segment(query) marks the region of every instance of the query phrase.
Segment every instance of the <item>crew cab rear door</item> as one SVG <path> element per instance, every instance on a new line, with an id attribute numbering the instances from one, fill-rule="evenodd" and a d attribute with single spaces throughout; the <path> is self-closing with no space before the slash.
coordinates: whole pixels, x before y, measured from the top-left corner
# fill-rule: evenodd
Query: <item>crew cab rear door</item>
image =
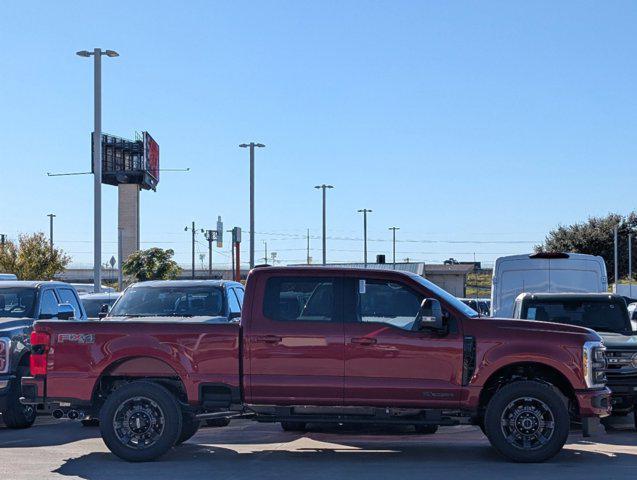
<path id="1" fill-rule="evenodd" d="M 443 335 L 430 330 L 413 331 L 412 326 L 422 302 L 426 295 L 415 287 L 400 280 L 361 276 L 344 280 L 345 382 L 345 405 L 436 408 L 459 406 L 462 376 L 463 339 L 457 322 L 451 317 L 449 332 Z"/>
<path id="2" fill-rule="evenodd" d="M 249 364 L 244 366 L 247 382 L 246 399 L 251 404 L 306 405 L 343 405 L 344 339 L 342 316 L 342 283 L 339 278 L 316 271 L 310 274 L 289 275 L 273 275 L 255 285 L 255 301 L 252 308 L 249 327 L 244 330 L 244 343 L 248 351 Z"/>

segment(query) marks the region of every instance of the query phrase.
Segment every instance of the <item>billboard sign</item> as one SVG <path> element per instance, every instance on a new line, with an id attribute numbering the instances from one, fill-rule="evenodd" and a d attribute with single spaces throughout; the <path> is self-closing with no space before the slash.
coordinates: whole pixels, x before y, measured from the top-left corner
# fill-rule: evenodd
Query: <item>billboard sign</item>
<path id="1" fill-rule="evenodd" d="M 148 132 L 143 132 L 144 156 L 146 171 L 156 180 L 157 184 L 159 180 L 159 146 L 156 141 L 152 138 Z"/>
<path id="2" fill-rule="evenodd" d="M 221 216 L 218 216 L 217 225 L 217 236 L 216 234 L 217 245 L 218 249 L 223 247 L 223 223 L 221 219 Z"/>

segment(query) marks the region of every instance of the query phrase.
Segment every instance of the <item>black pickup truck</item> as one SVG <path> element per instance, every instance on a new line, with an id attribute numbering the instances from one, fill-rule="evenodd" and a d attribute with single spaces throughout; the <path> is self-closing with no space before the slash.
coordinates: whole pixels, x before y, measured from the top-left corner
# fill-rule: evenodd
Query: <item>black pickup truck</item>
<path id="1" fill-rule="evenodd" d="M 19 400 L 21 393 L 20 378 L 29 374 L 30 337 L 34 321 L 40 319 L 55 319 L 62 320 L 71 319 L 86 320 L 86 315 L 76 292 L 71 285 L 60 282 L 38 281 L 1 281 L 0 286 L 0 413 L 5 424 L 11 428 L 25 428 L 32 425 L 36 417 L 36 411 L 33 406 L 20 404 Z"/>
<path id="2" fill-rule="evenodd" d="M 519 318 L 581 326 L 594 330 L 602 337 L 606 350 L 607 366 L 606 370 L 607 386 L 612 390 L 612 415 L 626 415 L 633 412 L 637 429 L 637 332 L 633 331 L 633 327 L 624 298 L 618 295 L 601 293 L 582 294 L 576 293 L 526 293 L 518 296 L 515 303 L 513 317 Z"/>

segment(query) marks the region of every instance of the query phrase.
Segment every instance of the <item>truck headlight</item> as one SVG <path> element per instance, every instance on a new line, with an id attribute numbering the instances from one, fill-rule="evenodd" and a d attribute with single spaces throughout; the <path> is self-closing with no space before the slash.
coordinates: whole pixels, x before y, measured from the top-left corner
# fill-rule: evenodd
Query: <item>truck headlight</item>
<path id="1" fill-rule="evenodd" d="M 583 370 L 585 382 L 588 388 L 600 388 L 605 386 L 606 382 L 606 358 L 605 353 L 606 349 L 601 341 L 589 341 L 584 343 L 583 350 Z"/>

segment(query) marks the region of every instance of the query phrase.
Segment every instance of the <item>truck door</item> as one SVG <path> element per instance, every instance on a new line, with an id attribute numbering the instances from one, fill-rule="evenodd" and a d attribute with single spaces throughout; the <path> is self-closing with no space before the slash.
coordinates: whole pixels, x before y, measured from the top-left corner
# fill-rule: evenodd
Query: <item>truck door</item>
<path id="1" fill-rule="evenodd" d="M 246 398 L 252 404 L 307 405 L 341 405 L 343 400 L 344 343 L 342 316 L 342 288 L 340 280 L 332 276 L 273 276 L 256 286 L 255 298 L 264 300 L 254 302 L 249 325 L 245 332 L 250 365 L 243 367 L 248 376 Z"/>
<path id="2" fill-rule="evenodd" d="M 412 326 L 425 295 L 411 286 L 396 281 L 361 277 L 344 281 L 345 379 L 345 405 L 421 407 L 457 407 L 459 403 L 462 378 L 463 339 L 457 323 L 452 319 L 449 333 L 444 336 L 427 330 L 413 331 Z"/>

